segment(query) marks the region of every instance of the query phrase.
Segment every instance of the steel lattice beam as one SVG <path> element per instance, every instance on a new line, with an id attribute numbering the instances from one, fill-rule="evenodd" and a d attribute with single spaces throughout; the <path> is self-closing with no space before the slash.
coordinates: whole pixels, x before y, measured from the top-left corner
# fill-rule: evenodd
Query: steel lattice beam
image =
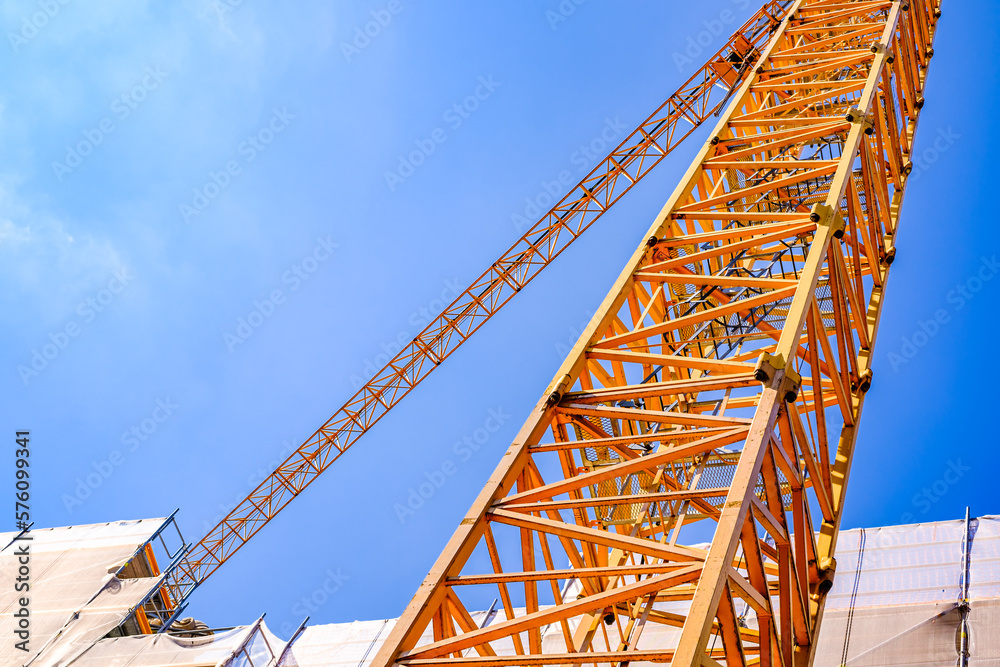
<path id="1" fill-rule="evenodd" d="M 751 77 L 734 93 L 732 103 L 565 362 L 375 658 L 375 666 L 627 664 L 632 661 L 668 662 L 676 666 L 810 665 L 825 598 L 835 572 L 834 551 L 864 396 L 872 381 L 871 362 L 910 164 L 910 157 L 940 0 L 796 0 Z M 492 598 L 501 600 L 504 614 L 487 627 L 477 627 L 469 612 Z M 680 628 L 676 640 L 666 647 L 643 639 L 643 629 L 651 622 Z"/>
<path id="2" fill-rule="evenodd" d="M 530 229 L 518 241 L 418 335 L 202 539 L 196 544 L 169 580 L 170 597 L 180 604 L 203 582 L 421 382 L 648 173 L 693 132 L 721 108 L 733 87 L 747 75 L 793 0 L 770 0 L 735 34 L 728 43 Z"/>

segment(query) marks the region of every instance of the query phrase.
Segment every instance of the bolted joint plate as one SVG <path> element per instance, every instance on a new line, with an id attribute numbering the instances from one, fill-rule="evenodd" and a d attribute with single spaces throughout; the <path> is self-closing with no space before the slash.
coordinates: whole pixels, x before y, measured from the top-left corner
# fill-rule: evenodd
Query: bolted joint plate
<path id="1" fill-rule="evenodd" d="M 542 410 L 554 407 L 561 401 L 563 395 L 571 385 L 572 379 L 570 375 L 564 374 L 551 386 L 547 392 L 547 397 L 545 403 L 542 407 Z"/>
<path id="2" fill-rule="evenodd" d="M 846 225 L 840 210 L 823 203 L 818 203 L 813 206 L 810 215 L 810 220 L 820 226 L 825 226 L 830 227 L 835 238 L 840 239 L 843 237 Z"/>
<path id="3" fill-rule="evenodd" d="M 822 596 L 829 592 L 833 585 L 833 581 L 836 573 L 837 562 L 835 558 L 831 556 L 822 559 L 818 564 L 820 579 L 817 592 Z"/>
<path id="4" fill-rule="evenodd" d="M 856 106 L 852 106 L 848 111 L 846 115 L 847 122 L 854 124 L 860 124 L 867 135 L 874 135 L 874 125 L 873 118 Z"/>
<path id="5" fill-rule="evenodd" d="M 857 382 L 852 383 L 852 389 L 857 392 L 863 393 L 867 393 L 871 386 L 873 375 L 873 371 L 869 368 L 860 376 Z"/>
<path id="6" fill-rule="evenodd" d="M 792 368 L 787 365 L 782 355 L 773 355 L 764 351 L 760 356 L 755 367 L 754 378 L 766 386 L 772 383 L 781 372 L 779 392 L 785 401 L 790 403 L 796 401 L 801 383 L 801 376 Z"/>

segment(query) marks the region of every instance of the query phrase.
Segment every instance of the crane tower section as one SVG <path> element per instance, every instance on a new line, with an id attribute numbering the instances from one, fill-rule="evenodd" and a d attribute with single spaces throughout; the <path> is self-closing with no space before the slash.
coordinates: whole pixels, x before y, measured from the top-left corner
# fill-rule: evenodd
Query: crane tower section
<path id="1" fill-rule="evenodd" d="M 833 558 L 861 412 L 872 380 L 871 362 L 896 236 L 940 2 L 936 0 L 796 0 L 701 150 L 382 647 L 375 664 L 428 667 L 445 663 L 484 667 L 661 662 L 678 666 L 809 665 L 836 563 Z M 653 622 L 676 629 L 671 645 L 644 643 L 643 629 Z M 502 612 L 489 625 L 478 626 L 469 612 L 497 598 Z"/>
<path id="2" fill-rule="evenodd" d="M 375 426 L 384 416 L 548 266 L 701 125 L 717 115 L 771 37 L 794 0 L 768 0 L 707 63 L 666 100 L 622 142 L 404 348 L 191 549 L 168 579 L 169 598 L 177 603 L 178 614 L 194 590 L 225 563 L 285 507 Z"/>

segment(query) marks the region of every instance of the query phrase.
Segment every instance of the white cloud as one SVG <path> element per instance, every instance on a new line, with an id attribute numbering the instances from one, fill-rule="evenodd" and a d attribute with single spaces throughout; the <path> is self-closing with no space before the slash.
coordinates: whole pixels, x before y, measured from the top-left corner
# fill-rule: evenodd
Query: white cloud
<path id="1" fill-rule="evenodd" d="M 53 215 L 36 211 L 20 199 L 11 188 L 0 186 L 0 280 L 6 287 L 2 300 L 16 307 L 18 314 L 31 319 L 58 320 L 72 310 L 81 298 L 108 280 L 109 276 L 124 265 L 123 259 L 110 240 L 79 229 Z"/>

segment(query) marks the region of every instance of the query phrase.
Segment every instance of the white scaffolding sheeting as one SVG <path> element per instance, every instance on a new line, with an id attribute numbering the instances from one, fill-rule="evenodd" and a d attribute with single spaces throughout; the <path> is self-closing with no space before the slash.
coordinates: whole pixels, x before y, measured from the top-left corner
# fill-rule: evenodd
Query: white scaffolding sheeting
<path id="1" fill-rule="evenodd" d="M 372 621 L 357 621 L 349 623 L 308 626 L 294 644 L 278 667 L 359 667 L 369 663 L 395 624 L 397 619 Z"/>
<path id="2" fill-rule="evenodd" d="M 95 598 L 77 611 L 61 609 L 45 613 L 44 616 L 65 619 L 65 623 L 54 632 L 45 646 L 37 645 L 39 657 L 35 664 L 56 666 L 66 664 L 123 622 L 126 616 L 140 604 L 161 582 L 161 578 L 146 578 L 122 580 L 112 578 Z"/>
<path id="3" fill-rule="evenodd" d="M 230 657 L 246 636 L 248 628 L 240 627 L 223 633 L 197 638 L 181 638 L 164 634 L 123 637 L 102 640 L 72 663 L 72 667 L 121 667 L 125 666 L 164 667 L 200 667 L 204 665 L 216 665 Z"/>
<path id="4" fill-rule="evenodd" d="M 837 574 L 827 603 L 814 667 L 854 667 L 904 665 L 916 667 L 951 667 L 958 664 L 963 601 L 965 520 L 842 531 L 837 550 Z M 1000 608 L 1000 517 L 988 516 L 970 521 L 969 589 L 970 665 L 1000 665 L 1000 635 L 997 631 Z"/>
<path id="5" fill-rule="evenodd" d="M 960 628 L 965 614 L 970 632 L 970 667 L 1000 664 L 1000 517 L 986 516 L 969 522 L 970 545 L 967 574 L 965 563 L 966 521 L 950 521 L 841 532 L 837 553 L 838 566 L 819 637 L 815 667 L 951 667 L 958 664 Z M 42 588 L 36 591 L 32 646 L 40 649 L 39 635 L 59 636 L 32 667 L 244 667 L 252 663 L 260 667 L 368 667 L 395 624 L 396 619 L 311 626 L 298 635 L 290 647 L 269 632 L 261 619 L 252 625 L 200 638 L 157 635 L 101 639 L 157 585 L 157 579 L 114 579 L 113 574 L 162 524 L 162 520 L 34 531 L 33 578 Z M 686 612 L 685 602 L 658 603 L 634 646 L 638 650 L 676 647 L 680 632 L 671 619 Z M 554 653 L 567 651 L 562 625 L 553 623 L 542 631 L 543 651 Z M 504 610 L 472 613 L 473 622 L 481 628 L 506 619 Z M 9 591 L 0 589 L 0 612 L 9 620 L 14 602 Z M 498 655 L 515 655 L 510 639 L 492 643 Z M 571 582 L 563 595 L 575 598 L 580 583 Z M 23 664 L 23 655 L 11 662 L 4 655 L 0 666 Z M 0 577 L 9 573 L 11 559 L 2 559 Z M 11 641 L 10 627 L 5 627 L 3 641 Z M 752 615 L 746 619 L 751 630 L 756 624 Z M 430 629 L 420 643 L 431 642 Z M 634 667 L 653 667 L 637 661 Z M 517 607 L 515 617 L 527 612 Z M 968 605 L 964 601 L 967 581 Z"/>
<path id="6" fill-rule="evenodd" d="M 213 667 L 217 665 L 225 665 L 235 667 L 250 667 L 246 654 L 250 656 L 254 667 L 273 667 L 286 643 L 275 636 L 261 620 L 254 624 L 202 637 L 186 638 L 164 634 L 135 636 L 106 639 L 97 643 L 66 667 Z"/>
<path id="7" fill-rule="evenodd" d="M 165 523 L 163 518 L 29 531 L 30 541 L 18 541 L 8 545 L 18 533 L 0 533 L 0 545 L 5 546 L 0 556 L 0 581 L 13 582 L 20 565 L 13 555 L 21 544 L 30 544 L 30 590 L 28 594 L 15 591 L 13 585 L 0 587 L 0 644 L 6 648 L 0 653 L 0 665 L 23 665 L 47 645 L 45 657 L 63 655 L 70 645 L 78 647 L 88 645 L 119 625 L 129 611 L 146 596 L 158 580 L 154 579 L 118 580 L 113 574 Z M 15 645 L 15 613 L 20 597 L 28 597 L 30 613 L 30 652 L 7 650 Z"/>
<path id="8" fill-rule="evenodd" d="M 879 667 L 897 665 L 916 667 L 952 667 L 957 664 L 964 561 L 965 520 L 841 531 L 837 552 L 838 566 L 833 588 L 829 594 L 814 667 Z M 973 520 L 969 573 L 971 667 L 1000 664 L 1000 533 L 1000 518 L 991 516 Z M 311 626 L 294 642 L 281 667 L 368 667 L 397 620 L 377 621 Z M 649 621 L 635 646 L 637 650 L 675 647 L 681 628 Z M 566 648 L 562 628 L 557 623 L 543 631 L 543 649 L 547 652 L 564 652 Z M 686 613 L 686 603 L 656 603 L 657 612 Z M 498 655 L 514 655 L 513 644 L 509 640 L 492 643 Z M 477 624 L 483 623 L 484 613 L 472 614 Z M 506 619 L 502 610 L 490 623 Z M 634 662 L 634 667 L 652 667 L 651 663 Z M 747 623 L 752 629 L 757 625 L 751 615 Z M 524 608 L 514 609 L 515 616 L 524 615 Z M 429 633 L 417 643 L 429 643 Z"/>
<path id="9" fill-rule="evenodd" d="M 357 621 L 350 623 L 322 625 L 307 627 L 291 648 L 279 667 L 368 667 L 398 619 L 375 621 Z M 646 624 L 640 639 L 635 648 L 641 650 L 676 645 L 680 635 L 680 628 L 651 622 Z M 557 623 L 545 627 L 542 632 L 543 651 L 550 653 L 566 653 L 566 642 L 561 625 Z M 470 615 L 479 628 L 507 619 L 501 610 L 487 618 L 486 612 L 475 612 Z M 512 640 L 504 638 L 490 643 L 498 656 L 512 656 L 516 654 Z M 657 610 L 679 612 L 685 611 L 683 603 L 656 604 Z M 433 640 L 429 628 L 417 643 L 428 643 Z M 512 610 L 516 618 L 527 614 L 524 607 Z M 636 661 L 631 664 L 637 667 L 652 667 L 653 663 Z M 576 630 L 577 621 L 568 624 L 571 633 Z M 469 649 L 465 655 L 475 655 L 475 650 Z"/>

